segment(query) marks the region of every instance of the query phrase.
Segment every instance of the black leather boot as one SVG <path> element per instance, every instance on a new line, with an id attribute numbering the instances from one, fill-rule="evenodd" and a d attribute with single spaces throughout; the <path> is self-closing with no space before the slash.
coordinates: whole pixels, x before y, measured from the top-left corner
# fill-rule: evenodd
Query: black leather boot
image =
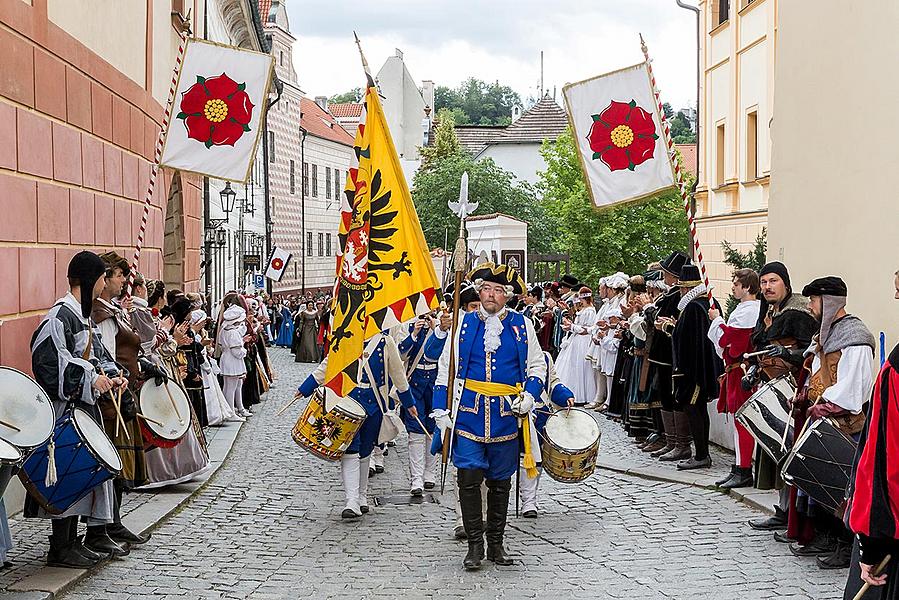
<path id="1" fill-rule="evenodd" d="M 84 538 L 84 545 L 91 550 L 101 553 L 106 552 L 113 558 L 127 556 L 130 552 L 129 548 L 127 544 L 122 545 L 111 538 L 106 531 L 106 525 L 100 525 L 98 526 L 88 526 L 87 533 Z"/>
<path id="2" fill-rule="evenodd" d="M 497 565 L 508 566 L 513 564 L 513 560 L 506 556 L 503 546 L 504 529 L 506 524 L 511 485 L 511 478 L 503 480 L 488 480 L 486 484 L 488 488 L 487 501 L 487 526 L 486 530 L 487 548 L 486 558 L 492 561 Z"/>
<path id="3" fill-rule="evenodd" d="M 137 534 L 129 530 L 122 523 L 114 523 L 107 526 L 106 530 L 108 535 L 115 541 L 121 545 L 125 543 L 131 546 L 140 545 L 148 542 L 151 537 L 151 533 Z"/>
<path id="4" fill-rule="evenodd" d="M 731 479 L 735 473 L 737 468 L 737 465 L 732 465 L 730 471 L 726 476 L 721 479 L 716 481 L 715 484 L 717 486 L 721 486 Z"/>
<path id="5" fill-rule="evenodd" d="M 719 486 L 723 489 L 731 489 L 736 488 L 751 487 L 754 482 L 751 467 L 737 467 L 732 477 L 730 478 L 724 483 Z"/>
<path id="6" fill-rule="evenodd" d="M 749 526 L 753 529 L 766 531 L 783 529 L 787 524 L 788 515 L 785 511 L 781 510 L 779 506 L 775 506 L 775 515 L 761 519 L 753 520 L 749 521 Z"/>
<path id="7" fill-rule="evenodd" d="M 483 471 L 472 469 L 458 469 L 457 479 L 459 494 L 459 499 L 464 527 L 468 542 L 468 551 L 463 562 L 463 567 L 467 570 L 476 570 L 480 568 L 484 555 L 484 526 L 481 511 L 481 484 L 483 480 Z"/>
<path id="8" fill-rule="evenodd" d="M 53 519 L 51 523 L 52 534 L 49 538 L 50 545 L 47 557 L 47 566 L 88 569 L 96 565 L 99 561 L 84 556 L 76 548 L 77 540 L 72 534 L 72 521 L 77 527 L 77 517 L 70 517 L 62 519 Z"/>

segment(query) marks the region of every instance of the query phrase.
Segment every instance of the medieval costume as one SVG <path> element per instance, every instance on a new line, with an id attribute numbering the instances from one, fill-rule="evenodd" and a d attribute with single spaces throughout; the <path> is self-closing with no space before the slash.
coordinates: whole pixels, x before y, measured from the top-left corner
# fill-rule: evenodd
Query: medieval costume
<path id="1" fill-rule="evenodd" d="M 290 309 L 285 305 L 280 306 L 280 325 L 277 337 L 274 344 L 281 347 L 290 347 L 293 345 L 294 335 L 294 321 Z"/>
<path id="2" fill-rule="evenodd" d="M 694 446 L 694 456 L 678 463 L 677 468 L 681 470 L 704 468 L 712 465 L 708 450 L 710 422 L 707 403 L 719 395 L 718 378 L 724 369 L 707 334 L 710 324 L 708 315 L 710 304 L 706 286 L 701 282 L 699 269 L 696 265 L 688 264 L 682 268 L 678 285 L 683 295 L 678 304 L 679 316 L 671 334 L 673 354 L 673 376 L 676 410 L 685 412 Z"/>
<path id="3" fill-rule="evenodd" d="M 803 296 L 819 298 L 821 307 L 821 326 L 806 354 L 811 374 L 807 380 L 804 392 L 808 425 L 822 418 L 828 418 L 844 435 L 857 440 L 864 426 L 865 416 L 862 409 L 868 398 L 874 377 L 872 361 L 875 344 L 874 337 L 860 319 L 845 312 L 847 289 L 845 283 L 837 277 L 825 277 L 813 281 L 803 289 Z M 797 510 L 814 522 L 816 536 L 806 544 L 791 544 L 790 551 L 800 556 L 817 556 L 817 564 L 823 568 L 842 568 L 849 565 L 852 537 L 841 521 L 842 513 L 835 514 L 800 491 L 797 495 Z"/>
<path id="4" fill-rule="evenodd" d="M 209 419 L 207 414 L 203 380 L 202 357 L 203 346 L 197 340 L 193 332 L 188 328 L 186 342 L 178 346 L 178 362 L 186 367 L 187 373 L 183 380 L 183 386 L 187 392 L 193 411 L 197 416 L 202 428 L 209 425 Z M 172 306 L 172 312 L 176 326 L 185 323 L 190 323 L 190 316 L 194 309 L 192 303 L 186 299 L 178 299 Z"/>
<path id="5" fill-rule="evenodd" d="M 848 518 L 849 527 L 856 537 L 860 562 L 869 565 L 878 565 L 887 554 L 893 556 L 885 568 L 886 584 L 880 588 L 880 599 L 891 600 L 899 598 L 899 504 L 899 479 L 895 474 L 899 450 L 895 444 L 895 430 L 899 423 L 899 344 L 893 349 L 876 378 L 867 413 L 867 419 L 859 440 L 859 450 L 850 483 Z M 861 584 L 855 563 L 850 571 L 845 598 L 853 598 Z"/>
<path id="6" fill-rule="evenodd" d="M 67 277 L 79 287 L 80 299 L 69 293 L 55 303 L 42 320 L 31 339 L 32 369 L 36 381 L 51 399 L 57 420 L 63 416 L 70 406 L 83 410 L 102 426 L 103 420 L 96 402 L 100 394 L 93 387 L 101 373 L 111 377 L 118 376 L 119 367 L 101 341 L 99 331 L 90 319 L 92 308 L 92 292 L 98 279 L 104 275 L 106 267 L 102 260 L 94 253 L 83 251 L 74 256 L 68 266 Z M 101 525 L 113 522 L 115 497 L 112 479 L 92 489 L 86 496 L 60 515 L 52 515 L 41 508 L 31 494 L 26 497 L 25 517 L 52 518 L 52 532 L 47 560 L 49 566 L 88 568 L 109 554 L 99 554 L 86 548 L 77 534 L 78 516 L 86 517 L 89 525 Z"/>
<path id="7" fill-rule="evenodd" d="M 398 348 L 406 364 L 410 389 L 417 412 L 418 417 L 412 417 L 408 411 L 402 410 L 402 416 L 408 436 L 408 446 L 411 496 L 421 496 L 424 490 L 434 489 L 436 483 L 436 457 L 428 451 L 426 438 L 434 434 L 435 424 L 430 414 L 433 409 L 433 389 L 437 374 L 437 361 L 426 358 L 425 353 L 426 340 L 434 334 L 426 327 L 417 328 L 413 322 L 408 327 L 408 335 L 399 343 Z"/>
<path id="8" fill-rule="evenodd" d="M 596 321 L 596 311 L 593 305 L 592 292 L 585 288 L 579 295 L 584 306 L 578 311 L 570 329 L 570 336 L 563 341 L 556 364 L 556 369 L 560 378 L 575 396 L 577 402 L 582 404 L 593 400 L 596 394 L 596 381 L 594 376 L 593 367 L 585 360 L 592 345 L 591 337 Z"/>
<path id="9" fill-rule="evenodd" d="M 317 342 L 317 335 L 319 331 L 319 316 L 318 312 L 307 308 L 299 312 L 297 316 L 297 328 L 295 333 L 297 340 L 295 362 L 315 363 L 320 361 Z"/>
<path id="10" fill-rule="evenodd" d="M 243 339 L 246 332 L 246 311 L 240 306 L 236 304 L 229 306 L 224 310 L 216 341 L 217 346 L 220 350 L 219 366 L 223 380 L 222 388 L 226 401 L 234 408 L 234 412 L 239 416 L 246 417 L 249 413 L 244 406 L 242 396 L 242 385 L 247 373 L 245 358 L 247 353 Z"/>
<path id="11" fill-rule="evenodd" d="M 680 293 L 678 289 L 672 289 L 656 299 L 654 305 L 643 309 L 646 316 L 648 362 L 649 366 L 647 377 L 653 403 L 658 405 L 665 435 L 665 446 L 655 451 L 651 452 L 651 456 L 663 461 L 678 461 L 690 457 L 690 429 L 685 413 L 675 410 L 675 406 L 672 382 L 672 346 L 670 337 L 655 328 L 658 318 L 676 319 L 679 314 Z M 660 263 L 660 269 L 671 276 L 680 277 L 682 268 L 690 260 L 683 252 L 674 251 Z"/>
<path id="12" fill-rule="evenodd" d="M 743 374 L 743 355 L 752 351 L 751 336 L 760 312 L 760 301 L 755 299 L 739 303 L 730 314 L 726 324 L 721 316 L 712 321 L 707 336 L 712 341 L 719 356 L 725 361 L 725 372 L 722 378 L 717 410 L 720 413 L 733 415 L 746 401 L 752 395 L 751 391 L 743 389 L 741 382 Z M 734 435 L 735 462 L 728 477 L 716 483 L 725 489 L 752 485 L 752 457 L 755 446 L 754 439 L 746 428 L 733 419 Z"/>
<path id="13" fill-rule="evenodd" d="M 511 487 L 511 477 L 518 468 L 519 446 L 519 419 L 528 415 L 542 391 L 547 367 L 532 324 L 519 313 L 504 307 L 490 313 L 482 304 L 478 312 L 466 313 L 453 341 L 446 345 L 440 359 L 434 395 L 434 417 L 442 431 L 450 430 L 452 460 L 457 469 L 459 494 L 464 526 L 468 541 L 468 553 L 463 562 L 465 569 L 478 569 L 484 556 L 484 525 L 482 516 L 481 485 L 485 480 L 488 487 L 486 537 L 488 547 L 486 557 L 499 565 L 513 564 L 502 547 Z M 524 282 L 515 270 L 503 265 L 484 263 L 468 274 L 478 289 L 488 284 L 504 286 L 506 296 L 524 293 Z M 531 454 L 536 441 L 530 419 L 524 421 L 525 455 Z M 449 380 L 450 352 L 459 358 L 454 381 Z M 447 387 L 453 385 L 453 405 L 449 407 Z"/>

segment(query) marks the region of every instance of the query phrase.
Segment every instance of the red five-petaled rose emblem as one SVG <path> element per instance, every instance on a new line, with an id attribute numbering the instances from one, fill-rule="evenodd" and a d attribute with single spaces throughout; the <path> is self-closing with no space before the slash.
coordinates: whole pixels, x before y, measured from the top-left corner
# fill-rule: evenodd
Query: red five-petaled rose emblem
<path id="1" fill-rule="evenodd" d="M 245 132 L 250 131 L 249 124 L 254 106 L 245 90 L 245 83 L 238 84 L 224 73 L 219 76 L 207 78 L 197 75 L 197 82 L 184 92 L 180 105 L 180 111 L 176 118 L 183 120 L 189 137 L 204 143 L 206 147 L 228 145 L 233 146 Z"/>
<path id="2" fill-rule="evenodd" d="M 592 159 L 599 159 L 612 171 L 627 169 L 633 171 L 636 166 L 653 157 L 654 148 L 658 137 L 652 115 L 632 101 L 628 103 L 613 101 L 599 114 L 592 115 L 593 122 L 588 136 L 589 144 L 593 152 Z"/>
<path id="3" fill-rule="evenodd" d="M 274 258 L 271 263 L 271 267 L 275 270 L 280 270 L 283 268 L 284 264 L 281 258 Z"/>

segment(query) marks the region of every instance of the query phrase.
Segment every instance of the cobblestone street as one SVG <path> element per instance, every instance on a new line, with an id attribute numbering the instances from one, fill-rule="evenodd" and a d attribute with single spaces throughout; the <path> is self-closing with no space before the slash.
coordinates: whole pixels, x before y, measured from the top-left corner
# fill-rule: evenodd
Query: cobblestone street
<path id="1" fill-rule="evenodd" d="M 548 598 L 813 598 L 817 600 L 841 597 L 846 571 L 820 571 L 812 560 L 795 558 L 768 533 L 753 532 L 745 525 L 757 512 L 715 491 L 600 471 L 582 485 L 561 485 L 547 478 L 542 479 L 541 516 L 536 520 L 515 519 L 511 513 L 506 546 L 517 561 L 514 567 L 496 568 L 489 561 L 481 572 L 466 573 L 460 568 L 465 546 L 451 538 L 455 515 L 451 497 L 440 503 L 376 505 L 360 522 L 341 521 L 342 499 L 338 467 L 301 451 L 290 438 L 291 428 L 302 407 L 299 403 L 279 418 L 275 414 L 313 365 L 296 365 L 286 350 L 271 351 L 280 380 L 243 428 L 227 462 L 197 496 L 156 528 L 152 540 L 125 559 L 108 563 L 63 596 L 68 600 L 159 598 Z M 408 493 L 403 436 L 387 458 L 387 472 L 372 479 L 368 497 L 401 496 Z M 619 427 L 601 419 L 603 428 Z"/>

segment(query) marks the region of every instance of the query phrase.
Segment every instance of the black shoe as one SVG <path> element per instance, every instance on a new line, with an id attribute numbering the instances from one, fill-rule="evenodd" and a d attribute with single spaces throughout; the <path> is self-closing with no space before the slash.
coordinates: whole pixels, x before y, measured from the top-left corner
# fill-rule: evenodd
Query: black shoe
<path id="1" fill-rule="evenodd" d="M 101 559 L 95 560 L 91 559 L 78 552 L 74 543 L 63 544 L 55 540 L 53 536 L 50 536 L 50 548 L 48 552 L 46 564 L 49 566 L 58 567 L 88 569 L 99 563 Z"/>
<path id="2" fill-rule="evenodd" d="M 852 548 L 851 542 L 838 541 L 835 550 L 830 554 L 826 556 L 817 556 L 816 561 L 819 568 L 827 570 L 847 568 L 850 564 Z"/>
<path id="3" fill-rule="evenodd" d="M 510 566 L 514 564 L 514 561 L 506 555 L 502 544 L 497 545 L 492 545 L 487 548 L 486 558 L 495 564 L 501 566 Z"/>
<path id="4" fill-rule="evenodd" d="M 375 468 L 375 472 L 378 474 L 384 473 L 386 471 L 385 470 L 384 466 L 378 465 L 376 465 Z"/>
<path id="5" fill-rule="evenodd" d="M 782 510 L 778 507 L 775 507 L 775 515 L 763 519 L 751 520 L 748 523 L 752 529 L 763 531 L 771 531 L 783 529 L 787 524 L 787 513 Z"/>
<path id="6" fill-rule="evenodd" d="M 775 532 L 773 537 L 776 542 L 782 543 L 791 544 L 797 541 L 795 538 L 792 538 L 787 535 L 787 532 Z"/>
<path id="7" fill-rule="evenodd" d="M 360 510 L 362 514 L 366 514 L 369 513 L 369 506 L 367 505 L 361 505 L 360 508 Z"/>
<path id="8" fill-rule="evenodd" d="M 130 552 L 128 545 L 118 543 L 111 538 L 104 530 L 98 531 L 92 531 L 90 527 L 85 537 L 84 546 L 96 552 L 106 552 L 113 558 L 127 556 Z"/>
<path id="9" fill-rule="evenodd" d="M 742 468 L 738 467 L 730 478 L 724 483 L 719 486 L 723 489 L 729 489 L 751 487 L 754 482 L 751 468 Z"/>
<path id="10" fill-rule="evenodd" d="M 386 443 L 386 444 L 388 448 L 397 446 L 395 441 L 390 441 Z M 385 452 L 385 457 L 386 455 L 386 450 Z"/>
<path id="11" fill-rule="evenodd" d="M 677 466 L 677 470 L 691 470 L 711 467 L 711 458 L 708 456 L 703 459 L 689 458 L 678 463 Z"/>
<path id="12" fill-rule="evenodd" d="M 529 518 L 534 519 L 538 517 L 538 514 L 536 510 L 531 509 L 523 512 L 522 515 L 523 518 Z"/>
<path id="13" fill-rule="evenodd" d="M 90 560 L 97 562 L 111 558 L 110 552 L 98 552 L 87 547 L 83 542 L 83 536 L 78 536 L 76 540 L 73 544 L 73 549 L 75 550 Z"/>
<path id="14" fill-rule="evenodd" d="M 341 514 L 341 518 L 346 519 L 354 519 L 361 518 L 361 515 L 349 508 L 345 508 Z"/>
<path id="15" fill-rule="evenodd" d="M 463 525 L 462 527 L 461 525 L 454 528 L 454 539 L 459 540 L 465 540 L 468 538 Z"/>
<path id="16" fill-rule="evenodd" d="M 427 480 L 424 484 L 424 489 L 427 490 L 431 490 L 435 489 L 437 483 L 433 482 L 427 482 Z"/>
<path id="17" fill-rule="evenodd" d="M 376 473 L 376 471 L 374 467 L 369 467 L 369 478 L 373 477 Z"/>
<path id="18" fill-rule="evenodd" d="M 10 561 L 3 561 L 3 563 L 1 567 L 0 565 L 0 569 L 7 569 L 12 567 L 13 565 L 14 564 Z"/>
<path id="19" fill-rule="evenodd" d="M 824 534 L 818 534 L 810 543 L 803 545 L 796 543 L 790 545 L 790 551 L 796 556 L 802 557 L 825 556 L 834 552 L 836 548 L 836 541 Z"/>
<path id="20" fill-rule="evenodd" d="M 463 561 L 463 566 L 465 570 L 476 570 L 480 569 L 484 555 L 484 545 L 483 540 L 479 541 L 469 541 L 469 549 Z"/>
<path id="21" fill-rule="evenodd" d="M 715 482 L 715 485 L 720 487 L 731 479 L 736 471 L 737 468 L 736 465 L 732 465 L 729 473 L 723 478 Z"/>
<path id="22" fill-rule="evenodd" d="M 414 497 L 421 497 L 423 496 L 423 492 L 422 488 L 415 488 L 411 490 L 411 496 Z"/>
<path id="23" fill-rule="evenodd" d="M 107 534 L 115 541 L 121 544 L 123 542 L 132 546 L 141 545 L 151 540 L 151 533 L 139 534 L 135 533 L 126 528 L 122 523 L 107 525 Z"/>

